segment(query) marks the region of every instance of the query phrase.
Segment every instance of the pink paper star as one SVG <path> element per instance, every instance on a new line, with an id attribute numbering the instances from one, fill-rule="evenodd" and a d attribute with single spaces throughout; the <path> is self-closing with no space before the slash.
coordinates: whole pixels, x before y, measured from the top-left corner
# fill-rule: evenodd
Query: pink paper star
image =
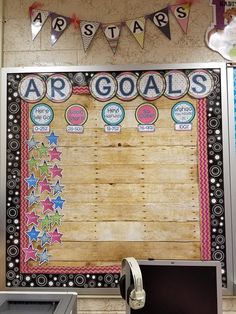
<path id="1" fill-rule="evenodd" d="M 51 192 L 51 188 L 46 178 L 46 177 L 42 180 L 44 181 L 40 181 L 38 184 L 40 188 L 40 192 L 43 193 L 45 191 Z"/>
<path id="2" fill-rule="evenodd" d="M 50 171 L 52 174 L 52 178 L 56 177 L 57 176 L 62 177 L 62 169 L 60 168 L 56 165 L 54 165 L 51 169 L 50 167 Z"/>
<path id="3" fill-rule="evenodd" d="M 54 210 L 53 207 L 54 203 L 51 201 L 49 197 L 48 197 L 43 201 L 41 201 L 41 205 L 42 204 L 44 208 L 43 210 L 43 214 L 48 211 L 52 211 Z"/>
<path id="4" fill-rule="evenodd" d="M 48 232 L 48 234 L 49 234 L 51 238 L 51 242 L 52 244 L 55 243 L 61 243 L 61 238 L 63 234 L 58 232 L 58 230 L 56 227 L 55 230 L 52 232 Z"/>
<path id="5" fill-rule="evenodd" d="M 48 151 L 49 154 L 51 159 L 49 160 L 53 161 L 54 159 L 61 160 L 60 156 L 62 153 L 58 151 L 56 147 L 52 148 L 54 149 Z"/>
<path id="6" fill-rule="evenodd" d="M 31 211 L 33 212 L 28 212 L 25 214 L 27 218 L 27 222 L 26 224 L 28 225 L 32 224 L 37 225 L 39 224 L 39 221 L 38 220 L 40 216 L 35 214 L 35 212 Z"/>
<path id="7" fill-rule="evenodd" d="M 23 248 L 23 252 L 25 253 L 25 257 L 24 262 L 26 262 L 31 259 L 32 260 L 36 261 L 37 259 L 36 254 L 38 250 L 36 248 L 34 251 L 33 246 L 32 244 L 27 248 Z"/>

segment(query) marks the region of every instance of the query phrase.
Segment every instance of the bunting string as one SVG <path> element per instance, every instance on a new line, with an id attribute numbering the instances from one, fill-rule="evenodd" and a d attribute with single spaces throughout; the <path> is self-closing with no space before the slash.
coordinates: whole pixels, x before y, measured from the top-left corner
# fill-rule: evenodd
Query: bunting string
<path id="1" fill-rule="evenodd" d="M 50 18 L 51 24 L 51 44 L 54 45 L 58 40 L 67 28 L 71 25 L 77 30 L 81 31 L 82 40 L 85 53 L 90 46 L 99 28 L 101 28 L 109 45 L 115 55 L 117 49 L 122 27 L 126 26 L 142 49 L 144 48 L 144 43 L 146 28 L 146 23 L 147 19 L 151 20 L 155 26 L 159 29 L 164 36 L 171 40 L 171 35 L 169 13 L 172 13 L 184 34 L 187 34 L 190 11 L 192 5 L 199 2 L 201 0 L 177 0 L 175 4 L 166 6 L 166 7 L 153 13 L 136 18 L 124 21 L 111 23 L 103 23 L 96 21 L 91 21 L 81 20 L 74 14 L 70 17 L 65 16 L 60 14 L 42 9 L 43 4 L 39 2 L 34 2 L 29 8 L 29 13 L 31 20 L 31 28 L 32 40 L 35 39 L 42 29 L 46 21 Z"/>

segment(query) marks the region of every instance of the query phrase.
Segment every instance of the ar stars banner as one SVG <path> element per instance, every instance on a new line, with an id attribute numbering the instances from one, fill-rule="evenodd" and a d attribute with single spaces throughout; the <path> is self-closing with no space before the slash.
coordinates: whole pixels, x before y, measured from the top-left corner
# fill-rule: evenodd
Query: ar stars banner
<path id="1" fill-rule="evenodd" d="M 122 26 L 126 26 L 142 49 L 144 48 L 144 44 L 146 28 L 146 20 L 149 19 L 154 23 L 158 30 L 170 40 L 171 40 L 170 18 L 168 13 L 172 13 L 178 23 L 185 34 L 187 33 L 190 12 L 191 6 L 194 2 L 194 0 L 183 0 L 183 2 L 170 5 L 162 9 L 155 10 L 153 13 L 124 21 L 119 21 L 108 23 L 102 23 L 98 21 L 80 20 L 74 13 L 71 17 L 40 9 L 44 5 L 37 2 L 30 6 L 29 10 L 31 21 L 31 26 L 32 40 L 34 40 L 40 32 L 50 16 L 51 24 L 51 45 L 54 45 L 70 25 L 74 25 L 77 32 L 79 30 L 81 34 L 84 50 L 86 52 L 90 46 L 99 28 L 101 28 L 108 43 L 114 54 L 115 54 L 118 46 L 118 42 L 120 38 L 121 30 Z"/>

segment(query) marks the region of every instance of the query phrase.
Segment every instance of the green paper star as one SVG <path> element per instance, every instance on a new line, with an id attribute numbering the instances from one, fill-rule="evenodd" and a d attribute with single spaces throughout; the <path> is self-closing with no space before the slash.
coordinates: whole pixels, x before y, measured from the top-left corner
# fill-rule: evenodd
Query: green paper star
<path id="1" fill-rule="evenodd" d="M 29 161 L 28 159 L 28 164 L 30 169 L 32 170 L 33 168 L 37 168 L 38 162 L 33 155 Z"/>
<path id="2" fill-rule="evenodd" d="M 40 171 L 41 175 L 48 175 L 49 167 L 49 166 L 45 160 L 43 164 L 44 165 L 39 166 Z"/>
<path id="3" fill-rule="evenodd" d="M 50 216 L 51 220 L 51 222 L 52 226 L 56 226 L 54 225 L 60 226 L 61 224 L 61 217 L 63 217 L 63 215 L 60 215 L 58 211 L 57 210 L 55 214 Z"/>
<path id="4" fill-rule="evenodd" d="M 43 144 L 45 143 L 42 143 L 41 147 L 40 147 L 37 149 L 39 153 L 40 158 L 43 156 L 47 156 L 48 152 L 48 148 Z"/>
<path id="5" fill-rule="evenodd" d="M 43 230 L 47 230 L 47 232 L 50 228 L 51 220 L 47 214 L 44 218 L 44 219 L 41 220 L 42 228 Z"/>

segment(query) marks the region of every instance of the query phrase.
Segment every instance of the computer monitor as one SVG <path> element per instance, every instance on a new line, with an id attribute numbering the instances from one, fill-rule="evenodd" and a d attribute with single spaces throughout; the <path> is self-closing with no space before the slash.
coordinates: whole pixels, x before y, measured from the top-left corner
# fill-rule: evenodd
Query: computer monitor
<path id="1" fill-rule="evenodd" d="M 143 283 L 143 287 L 146 292 L 146 299 L 145 306 L 141 309 L 137 310 L 133 310 L 127 305 L 126 314 L 133 314 L 137 313 L 142 314 L 222 314 L 222 308 L 221 269 L 220 263 L 212 261 L 166 261 L 155 260 L 151 261 L 138 261 L 142 273 Z M 132 284 L 132 275 L 127 266 L 124 274 L 127 274 L 126 279 L 126 289 Z"/>

